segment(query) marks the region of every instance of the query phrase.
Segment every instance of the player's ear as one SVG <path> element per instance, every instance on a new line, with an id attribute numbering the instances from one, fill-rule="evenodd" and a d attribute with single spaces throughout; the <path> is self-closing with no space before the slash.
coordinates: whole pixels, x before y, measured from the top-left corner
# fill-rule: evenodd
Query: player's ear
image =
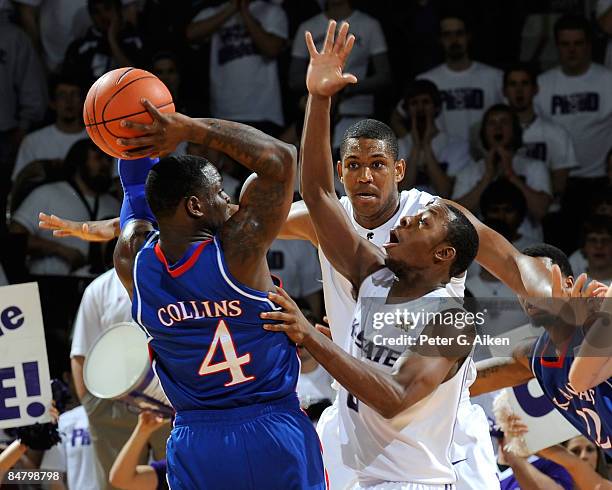
<path id="1" fill-rule="evenodd" d="M 574 280 L 573 276 L 567 276 L 565 279 L 565 287 L 568 288 L 572 288 L 574 285 Z"/>
<path id="2" fill-rule="evenodd" d="M 441 245 L 434 251 L 434 262 L 445 262 L 454 260 L 456 256 L 456 252 L 455 248 L 449 245 Z"/>
<path id="3" fill-rule="evenodd" d="M 204 214 L 203 204 L 201 200 L 197 196 L 191 195 L 185 199 L 185 207 L 188 215 L 194 218 L 201 218 Z"/>
<path id="4" fill-rule="evenodd" d="M 405 175 L 406 165 L 406 163 L 404 159 L 400 159 L 395 162 L 395 182 L 398 183 L 402 181 Z"/>
<path id="5" fill-rule="evenodd" d="M 343 181 L 342 162 L 339 160 L 336 165 L 337 165 L 337 173 L 339 178 L 342 183 Z"/>

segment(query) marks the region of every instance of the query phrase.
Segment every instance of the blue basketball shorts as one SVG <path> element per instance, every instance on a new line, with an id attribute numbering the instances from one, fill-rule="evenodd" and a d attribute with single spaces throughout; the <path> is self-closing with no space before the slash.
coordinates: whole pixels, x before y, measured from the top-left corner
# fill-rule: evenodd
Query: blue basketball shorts
<path id="1" fill-rule="evenodd" d="M 172 490 L 317 490 L 327 488 L 320 443 L 313 424 L 300 409 L 296 394 L 274 402 L 220 410 L 178 411 L 167 447 L 168 482 Z"/>

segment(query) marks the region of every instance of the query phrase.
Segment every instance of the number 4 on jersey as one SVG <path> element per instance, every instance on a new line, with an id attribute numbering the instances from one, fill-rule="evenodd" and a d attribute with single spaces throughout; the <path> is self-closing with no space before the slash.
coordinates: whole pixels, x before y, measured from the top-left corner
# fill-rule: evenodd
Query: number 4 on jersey
<path id="1" fill-rule="evenodd" d="M 238 357 L 229 329 L 225 321 L 221 320 L 217 326 L 211 345 L 200 367 L 198 374 L 202 376 L 216 373 L 225 370 L 229 370 L 231 376 L 231 380 L 224 384 L 225 388 L 231 386 L 253 380 L 255 376 L 245 376 L 241 366 L 250 362 L 250 352 Z M 211 362 L 219 345 L 223 353 L 225 360 L 219 363 L 211 364 Z"/>

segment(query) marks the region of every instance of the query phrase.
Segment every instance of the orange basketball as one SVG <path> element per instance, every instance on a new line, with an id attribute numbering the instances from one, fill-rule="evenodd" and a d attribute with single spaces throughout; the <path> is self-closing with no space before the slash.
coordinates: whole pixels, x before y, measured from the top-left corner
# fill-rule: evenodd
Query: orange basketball
<path id="1" fill-rule="evenodd" d="M 121 127 L 120 124 L 123 119 L 145 124 L 153 122 L 152 118 L 140 101 L 145 97 L 162 112 L 170 113 L 175 112 L 175 107 L 170 93 L 166 86 L 153 74 L 145 70 L 128 67 L 111 70 L 99 78 L 91 87 L 87 95 L 83 110 L 83 116 L 86 129 L 90 137 L 99 148 L 113 157 L 120 158 L 122 152 L 131 149 L 117 145 L 116 138 L 131 138 L 140 136 L 139 132 Z"/>

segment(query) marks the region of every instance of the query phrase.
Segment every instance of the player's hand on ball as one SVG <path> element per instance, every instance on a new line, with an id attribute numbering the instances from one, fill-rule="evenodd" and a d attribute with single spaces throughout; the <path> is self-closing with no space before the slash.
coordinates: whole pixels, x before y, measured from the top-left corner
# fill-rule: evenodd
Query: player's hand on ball
<path id="1" fill-rule="evenodd" d="M 134 148 L 123 152 L 122 157 L 132 159 L 150 156 L 165 156 L 173 152 L 179 143 L 187 139 L 191 119 L 179 113 L 161 113 L 148 99 L 143 99 L 142 103 L 153 119 L 152 124 L 144 124 L 126 120 L 121 121 L 122 127 L 141 132 L 142 136 L 127 139 L 119 138 L 116 142 L 121 146 Z"/>
<path id="2" fill-rule="evenodd" d="M 283 311 L 276 311 L 264 312 L 260 314 L 261 318 L 267 320 L 277 320 L 283 323 L 271 324 L 264 324 L 263 328 L 270 331 L 283 332 L 294 342 L 298 344 L 303 343 L 304 338 L 313 333 L 315 329 L 304 316 L 297 305 L 291 298 L 283 288 L 276 287 L 276 292 L 270 292 L 268 296 L 270 300 L 283 308 Z"/>
<path id="3" fill-rule="evenodd" d="M 357 79 L 353 74 L 343 73 L 344 66 L 353 46 L 355 39 L 354 35 L 348 35 L 349 24 L 344 22 L 339 30 L 338 37 L 334 40 L 336 21 L 330 21 L 322 52 L 318 52 L 311 34 L 308 30 L 305 35 L 306 42 L 310 55 L 310 62 L 307 73 L 306 82 L 309 94 L 330 97 L 339 92 L 349 84 L 357 83 Z"/>

